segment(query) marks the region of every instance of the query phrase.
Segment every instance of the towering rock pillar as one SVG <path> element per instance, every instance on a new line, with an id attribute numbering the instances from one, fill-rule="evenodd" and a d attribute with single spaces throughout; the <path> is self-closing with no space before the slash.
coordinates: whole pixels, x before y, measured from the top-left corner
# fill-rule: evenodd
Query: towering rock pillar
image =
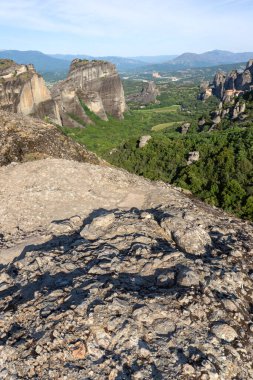
<path id="1" fill-rule="evenodd" d="M 111 115 L 122 120 L 126 107 L 124 92 L 121 80 L 114 65 L 108 62 L 102 61 L 90 61 L 77 59 L 72 61 L 67 79 L 56 84 L 52 90 L 53 97 L 59 105 L 61 116 L 64 124 L 70 126 L 78 126 L 78 118 L 87 123 L 91 122 L 80 103 L 81 101 L 93 112 L 103 120 L 108 120 L 108 115 Z M 71 117 L 71 115 L 76 117 Z"/>
<path id="2" fill-rule="evenodd" d="M 43 78 L 37 73 L 32 65 L 19 65 L 10 60 L 0 60 L 0 108 L 7 111 L 25 115 L 29 115 L 41 118 L 45 118 L 46 117 L 53 122 L 61 125 L 61 120 L 57 104 L 52 98 L 51 94 L 45 83 Z"/>

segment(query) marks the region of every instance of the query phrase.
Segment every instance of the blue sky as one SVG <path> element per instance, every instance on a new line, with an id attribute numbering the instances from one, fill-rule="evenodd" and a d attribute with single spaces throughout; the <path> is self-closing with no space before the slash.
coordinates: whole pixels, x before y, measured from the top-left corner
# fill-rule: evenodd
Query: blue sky
<path id="1" fill-rule="evenodd" d="M 124 56 L 174 54 L 178 54 L 188 51 L 200 53 L 209 50 L 218 49 L 236 51 L 253 51 L 252 35 L 253 11 L 253 0 L 71 0 L 0 0 L 0 49 L 39 50 L 48 53 L 75 53 L 95 55 L 119 55 Z"/>

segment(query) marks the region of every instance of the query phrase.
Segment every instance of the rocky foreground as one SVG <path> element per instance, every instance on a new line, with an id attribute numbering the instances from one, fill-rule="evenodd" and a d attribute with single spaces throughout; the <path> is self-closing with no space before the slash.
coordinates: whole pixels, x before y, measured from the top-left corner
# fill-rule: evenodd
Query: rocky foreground
<path id="1" fill-rule="evenodd" d="M 13 162 L 31 161 L 51 157 L 69 159 L 80 161 L 87 161 L 95 164 L 101 162 L 94 153 L 87 151 L 84 146 L 82 146 L 63 134 L 58 127 L 38 119 L 7 112 L 0 109 L 0 166 L 7 165 Z"/>
<path id="2" fill-rule="evenodd" d="M 38 161 L 11 165 L 0 168 L 0 237 L 1 241 L 0 304 L 0 379 L 67 379 L 98 380 L 155 379 L 248 380 L 253 378 L 253 323 L 252 319 L 253 259 L 253 227 L 249 223 L 241 221 L 188 197 L 178 190 L 161 183 L 153 183 L 113 168 L 56 159 Z"/>

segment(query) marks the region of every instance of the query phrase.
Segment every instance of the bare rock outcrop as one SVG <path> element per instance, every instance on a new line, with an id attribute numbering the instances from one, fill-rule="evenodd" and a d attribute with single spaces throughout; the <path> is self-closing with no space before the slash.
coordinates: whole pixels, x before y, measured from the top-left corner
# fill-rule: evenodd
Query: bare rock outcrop
<path id="1" fill-rule="evenodd" d="M 194 163 L 195 162 L 199 161 L 200 157 L 200 155 L 199 151 L 192 151 L 194 152 L 190 152 L 189 151 L 188 158 L 187 164 L 190 165 Z"/>
<path id="2" fill-rule="evenodd" d="M 108 116 L 111 115 L 122 120 L 126 107 L 123 86 L 120 78 L 114 65 L 108 62 L 102 61 L 91 61 L 76 59 L 71 64 L 70 70 L 67 79 L 56 84 L 52 89 L 52 94 L 59 107 L 63 125 L 70 126 L 83 126 L 83 123 L 87 124 L 91 122 L 89 116 L 85 110 L 86 107 L 103 120 L 108 120 Z"/>
<path id="3" fill-rule="evenodd" d="M 252 91 L 253 89 L 253 60 L 249 60 L 244 71 L 240 72 L 236 70 L 233 70 L 228 74 L 224 72 L 218 71 L 215 76 L 213 82 L 208 86 L 205 84 L 200 86 L 199 100 L 206 100 L 212 94 L 220 99 L 224 102 L 228 103 L 232 101 L 235 97 L 245 92 Z"/>
<path id="4" fill-rule="evenodd" d="M 198 99 L 203 101 L 207 100 L 211 95 L 212 97 L 212 90 L 209 85 L 209 82 L 205 81 L 201 83 L 200 88 L 200 92 L 198 96 Z"/>
<path id="5" fill-rule="evenodd" d="M 139 148 L 144 148 L 152 138 L 153 137 L 149 135 L 145 135 L 141 137 L 139 141 Z"/>
<path id="6" fill-rule="evenodd" d="M 219 108 L 214 111 L 210 112 L 210 117 L 212 124 L 208 131 L 211 131 L 216 130 L 218 126 L 224 119 L 232 121 L 242 122 L 249 118 L 249 115 L 247 111 L 246 103 L 245 99 L 242 98 L 244 97 L 239 97 L 241 98 L 234 99 L 232 103 L 228 104 L 227 103 L 226 101 L 220 102 L 219 107 Z M 202 128 L 199 124 L 200 130 L 201 132 Z"/>
<path id="7" fill-rule="evenodd" d="M 239 220 L 187 196 L 170 186 L 145 180 L 114 168 L 63 160 L 50 159 L 0 167 L 0 240 L 2 247 L 0 254 L 1 263 L 0 276 L 0 379 L 74 379 L 111 380 L 130 379 L 231 380 L 235 379 L 248 380 L 253 378 L 253 331 L 252 316 L 253 228 L 251 224 Z"/>
<path id="8" fill-rule="evenodd" d="M 188 133 L 191 126 L 191 123 L 183 123 L 178 129 L 178 131 L 182 134 L 186 134 Z"/>
<path id="9" fill-rule="evenodd" d="M 95 154 L 89 152 L 82 146 L 66 136 L 55 126 L 34 118 L 15 114 L 0 110 L 0 166 L 9 164 L 12 162 L 28 161 L 50 157 L 70 159 L 80 161 L 86 161 L 95 163 L 99 163 L 100 161 Z"/>
<path id="10" fill-rule="evenodd" d="M 128 96 L 127 100 L 130 102 L 138 103 L 142 105 L 147 105 L 151 103 L 155 103 L 157 102 L 157 98 L 160 94 L 160 92 L 156 85 L 154 81 L 152 81 L 146 82 L 148 81 L 144 82 L 141 90 L 140 93 Z"/>
<path id="11" fill-rule="evenodd" d="M 58 107 L 54 100 L 52 99 L 51 94 L 45 83 L 43 78 L 37 73 L 32 65 L 19 65 L 10 60 L 0 59 L 0 108 L 7 111 L 21 114 L 25 116 L 28 115 L 35 116 L 42 119 L 47 118 L 51 121 L 60 125 L 61 123 Z"/>

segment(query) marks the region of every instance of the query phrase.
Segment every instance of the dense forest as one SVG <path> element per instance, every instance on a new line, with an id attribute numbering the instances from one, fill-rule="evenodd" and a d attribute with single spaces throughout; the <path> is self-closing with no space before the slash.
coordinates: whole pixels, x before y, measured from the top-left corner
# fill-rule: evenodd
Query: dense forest
<path id="1" fill-rule="evenodd" d="M 211 204 L 223 208 L 228 211 L 233 212 L 239 216 L 253 219 L 253 126 L 245 130 L 234 128 L 230 131 L 216 132 L 209 134 L 193 134 L 179 138 L 158 136 L 153 138 L 143 149 L 138 148 L 137 141 L 133 139 L 125 144 L 112 155 L 111 162 L 132 172 L 154 180 L 162 180 L 190 190 L 194 194 Z M 200 151 L 200 160 L 190 165 L 187 164 L 188 154 L 192 151 Z"/>

